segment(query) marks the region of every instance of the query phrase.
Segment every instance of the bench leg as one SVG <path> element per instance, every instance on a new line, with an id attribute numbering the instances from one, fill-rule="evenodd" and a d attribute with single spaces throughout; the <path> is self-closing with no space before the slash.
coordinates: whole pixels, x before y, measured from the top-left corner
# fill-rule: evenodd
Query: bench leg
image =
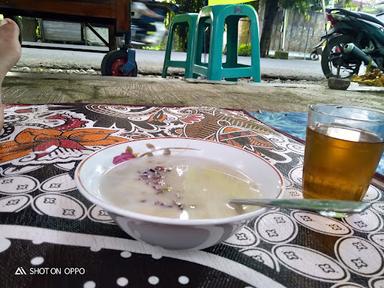
<path id="1" fill-rule="evenodd" d="M 115 25 L 109 25 L 108 28 L 109 45 L 109 49 L 110 51 L 118 49 L 117 48 L 116 33 L 116 29 Z"/>

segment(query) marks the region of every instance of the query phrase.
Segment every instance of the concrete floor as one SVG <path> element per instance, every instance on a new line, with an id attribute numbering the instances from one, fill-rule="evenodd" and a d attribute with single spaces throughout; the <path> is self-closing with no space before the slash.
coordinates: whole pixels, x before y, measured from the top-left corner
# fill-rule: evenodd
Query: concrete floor
<path id="1" fill-rule="evenodd" d="M 179 79 L 164 79 L 156 77 L 121 78 L 84 75 L 51 74 L 33 73 L 12 73 L 4 80 L 2 93 L 4 103 L 67 103 L 71 102 L 102 103 L 123 103 L 127 104 L 209 106 L 243 109 L 250 111 L 264 110 L 271 111 L 306 111 L 308 104 L 317 103 L 332 103 L 372 107 L 384 110 L 384 91 L 377 89 L 368 89 L 354 85 L 346 91 L 331 90 L 327 88 L 326 82 L 309 82 L 305 81 L 293 82 L 284 82 L 276 81 L 257 84 L 242 81 L 236 84 L 216 84 L 204 82 L 189 82 Z"/>

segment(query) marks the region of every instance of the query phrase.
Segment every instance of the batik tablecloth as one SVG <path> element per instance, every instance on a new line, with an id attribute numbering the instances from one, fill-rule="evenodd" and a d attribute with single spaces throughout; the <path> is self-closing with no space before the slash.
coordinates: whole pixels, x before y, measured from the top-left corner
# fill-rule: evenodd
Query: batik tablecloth
<path id="1" fill-rule="evenodd" d="M 134 139 L 163 136 L 201 138 L 231 144 L 259 155 L 274 166 L 285 176 L 286 198 L 301 197 L 301 181 L 303 158 L 303 145 L 259 122 L 244 112 L 202 107 L 149 107 L 89 104 L 85 105 L 38 105 L 8 106 L 5 112 L 5 126 L 1 134 L 0 151 L 0 287 L 229 287 L 384 287 L 383 263 L 384 235 L 383 228 L 384 202 L 379 188 L 371 186 L 364 200 L 374 203 L 366 212 L 341 219 L 326 218 L 315 213 L 284 209 L 268 209 L 223 243 L 202 251 L 170 251 L 147 245 L 132 239 L 119 229 L 104 210 L 87 201 L 77 190 L 73 178 L 74 170 L 80 161 L 93 152 L 108 145 Z"/>

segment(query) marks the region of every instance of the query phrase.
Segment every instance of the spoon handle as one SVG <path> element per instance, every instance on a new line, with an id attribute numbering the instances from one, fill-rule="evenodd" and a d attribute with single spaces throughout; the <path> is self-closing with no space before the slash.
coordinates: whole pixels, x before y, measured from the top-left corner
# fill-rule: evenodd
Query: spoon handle
<path id="1" fill-rule="evenodd" d="M 231 204 L 250 205 L 285 208 L 306 210 L 313 211 L 320 211 L 327 212 L 327 211 L 343 213 L 358 213 L 363 211 L 369 207 L 371 203 L 356 201 L 332 200 L 323 200 L 301 199 L 231 199 L 229 203 Z"/>

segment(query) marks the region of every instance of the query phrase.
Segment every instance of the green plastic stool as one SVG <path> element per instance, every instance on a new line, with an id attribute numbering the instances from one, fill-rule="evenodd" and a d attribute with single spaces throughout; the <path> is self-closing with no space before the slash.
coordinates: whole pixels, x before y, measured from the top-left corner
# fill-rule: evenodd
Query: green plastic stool
<path id="1" fill-rule="evenodd" d="M 184 14 L 181 14 L 174 16 L 169 31 L 166 50 L 165 56 L 162 73 L 162 77 L 166 79 L 168 67 L 177 67 L 185 69 L 185 78 L 192 78 L 193 55 L 193 51 L 195 44 L 195 36 L 196 26 L 198 15 L 197 13 L 188 13 Z M 171 60 L 171 54 L 175 29 L 178 26 L 188 26 L 187 49 L 187 56 L 185 61 L 177 60 Z"/>
<path id="2" fill-rule="evenodd" d="M 256 11 L 252 6 L 241 4 L 219 5 L 203 7 L 198 16 L 197 24 L 194 63 L 192 71 L 193 76 L 199 75 L 204 76 L 209 80 L 220 80 L 224 79 L 231 80 L 236 80 L 242 77 L 251 77 L 253 81 L 261 82 L 260 69 L 260 56 L 258 18 Z M 238 62 L 238 24 L 240 19 L 246 17 L 248 18 L 250 22 L 251 42 L 251 66 L 240 64 Z M 210 30 L 209 57 L 207 63 L 202 63 L 201 59 L 202 57 L 204 45 L 204 32 L 208 26 Z M 222 64 L 223 54 L 223 37 L 225 25 L 227 29 L 227 41 L 226 62 Z"/>

